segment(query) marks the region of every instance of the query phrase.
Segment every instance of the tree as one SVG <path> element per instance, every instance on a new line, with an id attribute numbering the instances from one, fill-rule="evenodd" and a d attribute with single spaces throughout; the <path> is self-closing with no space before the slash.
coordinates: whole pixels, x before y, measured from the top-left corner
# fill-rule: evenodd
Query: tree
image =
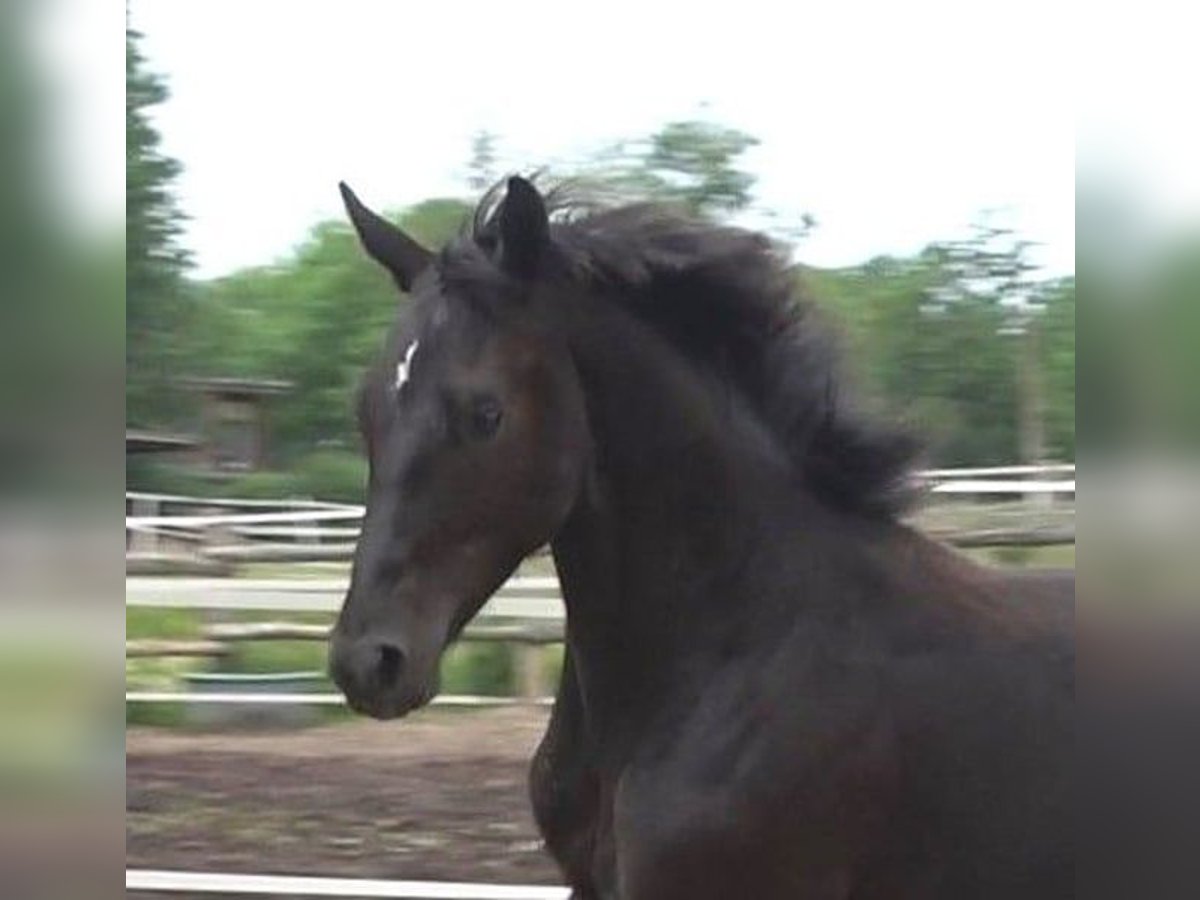
<path id="1" fill-rule="evenodd" d="M 1056 459 L 1075 459 L 1076 383 L 1076 294 L 1075 279 L 1071 277 L 1054 282 L 1044 288 L 1045 310 L 1040 319 L 1040 365 L 1045 389 L 1045 427 L 1047 456 Z"/>
<path id="2" fill-rule="evenodd" d="M 845 329 L 851 350 L 847 362 L 869 393 L 889 413 L 913 424 L 927 439 L 932 463 L 950 465 L 963 465 L 1011 462 L 1016 449 L 1013 370 L 1004 344 L 995 337 L 1003 318 L 993 306 L 970 298 L 950 305 L 932 301 L 950 280 L 939 251 L 931 249 L 911 258 L 878 258 L 863 265 L 837 270 L 804 270 L 803 280 L 819 302 L 834 311 Z"/>
<path id="3" fill-rule="evenodd" d="M 174 364 L 183 350 L 180 335 L 188 306 L 182 276 L 188 265 L 187 255 L 178 245 L 183 219 L 172 194 L 172 186 L 182 167 L 160 150 L 160 136 L 149 120 L 148 110 L 166 99 L 169 93 L 161 78 L 147 71 L 138 47 L 139 33 L 126 29 L 126 367 L 127 419 L 133 421 L 161 421 L 172 417 L 167 391 Z"/>
<path id="4" fill-rule="evenodd" d="M 669 123 L 646 139 L 623 142 L 603 152 L 584 166 L 583 180 L 626 198 L 651 199 L 679 204 L 693 214 L 707 218 L 715 218 L 744 210 L 751 205 L 754 176 L 739 167 L 741 155 L 759 143 L 757 139 L 739 130 L 703 121 L 690 120 Z"/>
<path id="5" fill-rule="evenodd" d="M 712 215 L 741 211 L 750 205 L 754 176 L 738 168 L 736 163 L 745 151 L 758 144 L 758 140 L 738 130 L 700 121 L 672 122 L 652 136 L 642 164 L 647 175 L 658 183 L 661 195 L 674 199 L 699 215 Z"/>
<path id="6" fill-rule="evenodd" d="M 473 135 L 471 149 L 471 156 L 468 164 L 467 185 L 476 194 L 482 193 L 494 184 L 498 177 L 496 170 L 497 155 L 496 150 L 496 135 L 485 129 L 481 129 Z"/>
<path id="7" fill-rule="evenodd" d="M 935 297 L 936 302 L 953 304 L 967 299 L 993 306 L 1003 315 L 997 334 L 1012 339 L 1017 384 L 1019 452 L 1021 460 L 1033 464 L 1043 461 L 1046 449 L 1044 395 L 1041 360 L 1041 314 L 1045 309 L 1045 284 L 1035 278 L 1036 266 L 1027 256 L 1031 243 L 1016 239 L 1012 230 L 985 220 L 975 226 L 973 235 L 966 239 L 942 244 L 940 250 L 952 279 Z"/>
<path id="8" fill-rule="evenodd" d="M 290 258 L 268 268 L 245 270 L 203 285 L 196 326 L 191 333 L 198 370 L 206 374 L 281 378 L 293 381 L 294 389 L 273 404 L 273 443 L 277 455 L 286 463 L 328 444 L 350 449 L 357 443 L 353 396 L 365 367 L 371 362 L 396 314 L 397 303 L 406 302 L 383 270 L 364 255 L 350 226 L 339 220 L 319 223 Z M 390 218 L 427 247 L 438 248 L 458 232 L 471 213 L 470 205 L 453 197 L 424 201 Z"/>

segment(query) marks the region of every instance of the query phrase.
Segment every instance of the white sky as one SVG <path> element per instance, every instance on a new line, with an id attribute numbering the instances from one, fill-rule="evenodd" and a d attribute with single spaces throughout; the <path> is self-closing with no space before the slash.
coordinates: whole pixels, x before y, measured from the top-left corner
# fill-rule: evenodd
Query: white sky
<path id="1" fill-rule="evenodd" d="M 1043 244 L 1038 256 L 1052 275 L 1075 271 L 1075 78 L 1071 6 L 1045 3 L 862 3 L 786 4 L 775 0 L 703 5 L 617 0 L 579 4 L 509 0 L 487 3 L 411 3 L 358 0 L 130 0 L 130 17 L 153 69 L 167 76 L 173 96 L 156 114 L 166 150 L 186 166 L 177 193 L 190 220 L 185 239 L 203 277 L 270 261 L 287 252 L 317 220 L 342 215 L 335 183 L 345 177 L 372 206 L 392 209 L 434 195 L 460 192 L 472 132 L 483 127 L 498 133 L 504 164 L 521 169 L 582 156 L 617 139 L 645 135 L 667 121 L 705 114 L 762 139 L 745 162 L 758 177 L 757 200 L 786 220 L 811 210 L 820 224 L 797 255 L 815 265 L 846 265 L 883 253 L 910 253 L 932 240 L 961 235 L 984 208 L 1000 208 L 1023 236 Z"/>

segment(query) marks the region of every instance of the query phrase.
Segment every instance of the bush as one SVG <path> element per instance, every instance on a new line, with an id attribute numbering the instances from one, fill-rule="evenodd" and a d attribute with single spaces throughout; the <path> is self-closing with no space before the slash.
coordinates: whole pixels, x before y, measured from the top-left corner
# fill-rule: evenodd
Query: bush
<path id="1" fill-rule="evenodd" d="M 1029 565 L 1034 555 L 1034 548 L 1026 546 L 1004 546 L 992 548 L 991 555 L 997 563 L 1008 566 L 1025 566 Z"/>
<path id="2" fill-rule="evenodd" d="M 364 503 L 367 474 L 366 462 L 359 454 L 343 450 L 319 450 L 299 460 L 294 468 L 297 486 L 304 495 L 322 500 L 360 504 Z"/>
<path id="3" fill-rule="evenodd" d="M 326 672 L 326 643 L 322 641 L 273 641 L 248 641 L 235 644 L 232 652 L 220 661 L 219 671 L 235 673 Z M 326 689 L 335 690 L 331 685 Z"/>
<path id="4" fill-rule="evenodd" d="M 477 643 L 460 643 L 450 648 L 443 657 L 441 668 L 441 692 L 449 694 L 475 694 L 493 696 L 507 696 L 515 692 L 513 659 L 509 647 L 502 643 L 481 642 Z"/>
<path id="5" fill-rule="evenodd" d="M 171 494 L 190 496 L 211 496 L 220 489 L 222 483 L 211 474 L 195 467 L 149 460 L 135 456 L 126 456 L 126 490 L 150 493 Z"/>
<path id="6" fill-rule="evenodd" d="M 551 694 L 555 692 L 561 680 L 565 651 L 565 644 L 552 644 L 544 647 L 542 676 L 545 684 L 549 687 Z"/>
<path id="7" fill-rule="evenodd" d="M 230 478 L 217 486 L 216 494 L 221 497 L 245 499 L 282 500 L 306 495 L 301 479 L 292 472 L 259 471 L 247 473 Z"/>
<path id="8" fill-rule="evenodd" d="M 355 453 L 342 450 L 320 450 L 301 458 L 286 470 L 250 472 L 231 476 L 177 464 L 130 460 L 127 464 L 126 488 L 131 491 L 225 498 L 282 500 L 301 497 L 330 501 L 360 504 L 364 502 L 367 473 L 365 460 Z"/>
<path id="9" fill-rule="evenodd" d="M 184 703 L 155 703 L 151 704 L 133 703 L 126 703 L 126 726 L 139 726 L 169 728 L 182 728 L 186 722 L 185 707 Z"/>
<path id="10" fill-rule="evenodd" d="M 261 499 L 283 499 L 301 494 L 301 484 L 296 476 L 287 472 L 262 471 L 239 474 L 232 476 L 191 465 L 144 461 L 129 459 L 126 470 L 126 489 L 132 491 L 201 497 Z"/>

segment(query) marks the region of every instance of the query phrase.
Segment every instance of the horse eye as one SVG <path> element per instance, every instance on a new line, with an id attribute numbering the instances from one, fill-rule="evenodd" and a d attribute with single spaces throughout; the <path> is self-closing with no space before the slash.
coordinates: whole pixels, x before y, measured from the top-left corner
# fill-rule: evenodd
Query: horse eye
<path id="1" fill-rule="evenodd" d="M 492 437 L 500 426 L 503 416 L 503 411 L 500 403 L 496 398 L 489 396 L 475 398 L 472 404 L 470 415 L 472 432 L 478 439 L 484 439 Z"/>

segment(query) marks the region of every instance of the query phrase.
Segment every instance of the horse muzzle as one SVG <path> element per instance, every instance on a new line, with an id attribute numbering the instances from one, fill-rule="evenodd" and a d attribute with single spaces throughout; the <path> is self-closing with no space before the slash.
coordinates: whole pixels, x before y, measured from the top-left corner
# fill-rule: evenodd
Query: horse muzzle
<path id="1" fill-rule="evenodd" d="M 411 654 L 402 641 L 390 636 L 365 635 L 356 637 L 348 637 L 335 631 L 330 643 L 329 670 L 331 677 L 344 694 L 349 706 L 357 712 L 379 719 L 398 718 L 428 703 L 437 691 L 436 665 L 432 676 L 417 671 Z"/>

